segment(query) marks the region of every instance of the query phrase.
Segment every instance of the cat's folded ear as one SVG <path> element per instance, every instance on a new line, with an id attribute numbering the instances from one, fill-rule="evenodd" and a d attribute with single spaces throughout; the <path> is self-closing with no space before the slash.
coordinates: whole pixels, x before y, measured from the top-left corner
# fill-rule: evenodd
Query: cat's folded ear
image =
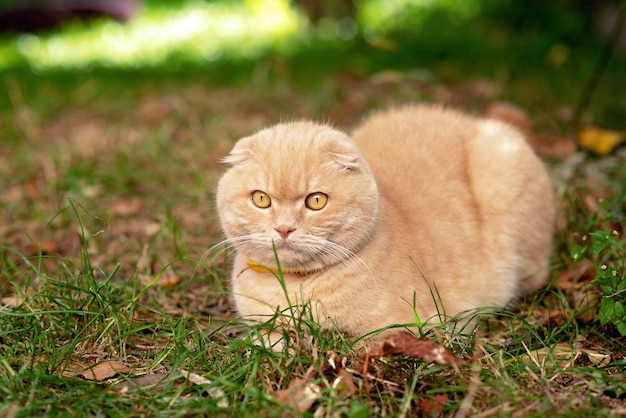
<path id="1" fill-rule="evenodd" d="M 244 138 L 238 142 L 231 151 L 229 155 L 222 158 L 221 161 L 223 163 L 235 165 L 243 162 L 250 159 L 253 155 Z"/>
<path id="2" fill-rule="evenodd" d="M 361 169 L 361 165 L 357 156 L 335 153 L 331 153 L 332 161 L 338 165 L 340 169 L 351 170 L 357 170 Z"/>
<path id="3" fill-rule="evenodd" d="M 327 150 L 329 156 L 331 157 L 331 161 L 341 169 L 350 171 L 354 170 L 365 171 L 369 171 L 364 159 L 355 144 L 351 142 L 339 142 L 333 143 L 331 148 Z"/>

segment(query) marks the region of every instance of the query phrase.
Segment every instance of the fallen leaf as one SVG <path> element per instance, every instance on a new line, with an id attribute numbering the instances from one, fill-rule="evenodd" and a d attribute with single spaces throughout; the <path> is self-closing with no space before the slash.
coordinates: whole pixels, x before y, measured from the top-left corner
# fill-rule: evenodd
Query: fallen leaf
<path id="1" fill-rule="evenodd" d="M 536 321 L 536 323 L 541 325 L 545 327 L 553 327 L 562 325 L 566 323 L 571 320 L 571 316 L 568 311 L 567 313 L 563 307 L 557 308 L 552 307 L 548 308 L 544 306 L 539 306 L 534 309 L 533 313 L 533 317 Z"/>
<path id="2" fill-rule="evenodd" d="M 579 133 L 579 143 L 582 147 L 599 155 L 607 155 L 625 139 L 625 135 L 624 132 L 620 132 L 598 128 L 593 126 L 589 126 L 582 129 Z"/>
<path id="3" fill-rule="evenodd" d="M 44 255 L 57 255 L 61 254 L 61 248 L 57 242 L 51 240 L 47 240 L 37 244 L 33 244 L 31 247 L 31 255 L 37 255 L 41 254 Z"/>
<path id="4" fill-rule="evenodd" d="M 301 413 L 308 411 L 312 406 L 321 396 L 319 386 L 308 381 L 308 379 L 303 379 L 297 378 L 292 381 L 288 388 L 276 392 L 274 396 L 277 401 L 281 403 L 292 407 Z"/>
<path id="5" fill-rule="evenodd" d="M 346 389 L 351 393 L 355 393 L 358 391 L 353 379 L 352 374 L 345 369 L 345 359 L 342 359 L 336 352 L 329 350 L 326 354 L 327 366 L 324 370 L 325 375 L 335 376 L 331 384 L 332 389 Z"/>
<path id="6" fill-rule="evenodd" d="M 581 352 L 585 354 L 593 365 L 600 368 L 608 366 L 611 361 L 611 354 L 607 353 L 603 353 L 596 350 L 588 349 L 581 349 Z"/>
<path id="7" fill-rule="evenodd" d="M 534 364 L 539 367 L 543 367 L 549 364 L 552 364 L 553 359 L 559 367 L 566 368 L 574 364 L 575 359 L 580 355 L 579 351 L 573 349 L 572 345 L 568 343 L 559 343 L 551 347 L 543 347 L 537 350 L 531 351 L 527 348 L 527 354 L 521 357 L 522 362 L 526 364 Z"/>
<path id="8" fill-rule="evenodd" d="M 8 296 L 3 298 L 2 297 L 1 302 L 5 307 L 13 309 L 13 308 L 17 308 L 24 303 L 24 299 L 21 298 L 17 296 Z"/>
<path id="9" fill-rule="evenodd" d="M 553 136 L 541 134 L 528 135 L 528 140 L 531 146 L 540 157 L 550 160 L 564 160 L 572 155 L 577 151 L 578 147 L 574 138 L 567 136 Z"/>
<path id="10" fill-rule="evenodd" d="M 576 311 L 579 313 L 577 318 L 583 323 L 587 324 L 597 319 L 598 312 L 600 305 L 600 297 L 597 291 L 593 287 L 582 284 L 580 288 L 568 295 L 571 305 L 575 307 Z"/>
<path id="11" fill-rule="evenodd" d="M 1 416 L 4 418 L 13 418 L 17 417 L 19 413 L 23 408 L 19 403 L 15 402 L 12 403 L 3 405 L 2 414 Z"/>
<path id="12" fill-rule="evenodd" d="M 345 369 L 340 369 L 337 374 L 337 375 L 331 384 L 332 389 L 340 391 L 346 389 L 353 394 L 358 392 L 357 388 L 354 382 L 352 374 Z"/>
<path id="13" fill-rule="evenodd" d="M 169 372 L 161 372 L 153 374 L 147 375 L 136 378 L 126 380 L 118 383 L 113 386 L 113 390 L 114 389 L 121 393 L 124 393 L 132 389 L 138 389 L 136 388 L 144 389 L 144 388 L 156 385 L 162 381 L 169 376 Z M 152 389 L 155 391 L 160 391 L 162 387 L 160 386 L 156 386 Z"/>
<path id="14" fill-rule="evenodd" d="M 592 264 L 588 260 L 583 260 L 559 275 L 556 282 L 559 288 L 566 292 L 572 291 L 576 289 L 580 286 L 580 283 L 586 283 L 592 280 L 595 276 L 595 271 Z"/>
<path id="15" fill-rule="evenodd" d="M 174 286 L 182 282 L 183 281 L 183 277 L 179 275 L 171 274 L 162 274 L 164 275 L 159 276 L 155 283 L 155 285 L 160 287 L 163 288 L 169 288 Z"/>
<path id="16" fill-rule="evenodd" d="M 142 231 L 144 235 L 148 237 L 152 237 L 159 233 L 160 232 L 162 227 L 161 224 L 154 222 L 150 222 L 152 223 L 145 224 Z"/>
<path id="17" fill-rule="evenodd" d="M 418 359 L 422 359 L 427 362 L 436 362 L 443 365 L 451 365 L 455 367 L 461 364 L 465 364 L 467 361 L 454 356 L 454 354 L 442 346 L 432 341 L 428 340 L 419 339 L 414 335 L 407 331 L 401 331 L 387 337 L 380 343 L 372 347 L 369 352 L 360 357 L 359 366 L 362 370 L 363 382 L 366 392 L 371 390 L 368 381 L 368 369 L 372 358 L 388 357 L 396 355 L 403 355 Z"/>
<path id="18" fill-rule="evenodd" d="M 369 353 L 369 357 L 387 357 L 395 355 L 403 355 L 424 360 L 428 362 L 434 362 L 444 365 L 457 365 L 466 363 L 466 361 L 457 357 L 451 352 L 442 346 L 430 340 L 419 339 L 412 334 L 406 331 L 402 331 L 390 337 L 388 337 L 380 344 L 372 348 Z"/>
<path id="19" fill-rule="evenodd" d="M 225 408 L 229 407 L 229 403 L 225 393 L 222 389 L 215 386 L 211 386 L 206 389 L 206 392 L 209 396 L 217 401 L 216 405 L 221 408 Z M 196 385 L 210 385 L 214 382 L 198 374 L 184 370 L 181 370 L 180 373 L 188 380 L 192 383 Z"/>
<path id="20" fill-rule="evenodd" d="M 112 377 L 120 373 L 127 373 L 131 370 L 126 364 L 116 361 L 105 361 L 98 364 L 85 370 L 78 375 L 85 379 L 99 382 Z"/>
<path id="21" fill-rule="evenodd" d="M 599 225 L 598 225 L 600 229 L 607 229 L 613 232 L 617 237 L 621 237 L 623 234 L 623 227 L 622 222 L 608 219 L 606 215 L 602 210 L 597 200 L 594 196 L 588 194 L 583 197 L 583 202 L 588 212 L 596 217 L 600 220 Z"/>
<path id="22" fill-rule="evenodd" d="M 141 213 L 143 206 L 143 202 L 139 199 L 130 199 L 124 198 L 114 202 L 110 208 L 113 215 L 122 216 L 126 216 L 135 215 Z"/>
<path id="23" fill-rule="evenodd" d="M 29 180 L 25 183 L 25 189 L 27 193 L 27 196 L 32 199 L 36 199 L 40 194 L 40 188 L 39 183 L 36 178 L 35 180 L 34 178 Z"/>
<path id="24" fill-rule="evenodd" d="M 170 100 L 164 99 L 159 100 L 154 98 L 145 99 L 138 107 L 137 112 L 139 119 L 146 123 L 161 123 L 169 116 L 173 109 L 173 105 Z"/>
<path id="25" fill-rule="evenodd" d="M 439 416 L 446 404 L 448 400 L 448 396 L 445 394 L 437 394 L 431 399 L 423 399 L 419 401 L 419 405 L 423 416 Z"/>
<path id="26" fill-rule="evenodd" d="M 596 318 L 600 300 L 596 288 L 588 283 L 595 278 L 595 270 L 589 261 L 583 260 L 575 265 L 565 272 L 559 275 L 556 283 L 566 294 L 570 306 L 573 306 L 578 314 L 576 319 L 588 324 Z"/>
<path id="27" fill-rule="evenodd" d="M 327 363 L 332 371 L 337 371 L 341 369 L 341 357 L 335 352 L 331 350 L 328 350 L 326 354 Z"/>

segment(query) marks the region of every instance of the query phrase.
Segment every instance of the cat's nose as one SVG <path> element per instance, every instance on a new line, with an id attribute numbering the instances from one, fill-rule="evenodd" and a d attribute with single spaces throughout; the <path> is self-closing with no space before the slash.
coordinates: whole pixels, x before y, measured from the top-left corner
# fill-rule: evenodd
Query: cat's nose
<path id="1" fill-rule="evenodd" d="M 297 229 L 287 225 L 280 225 L 274 228 L 279 234 L 282 238 L 284 240 L 286 240 L 291 233 Z"/>

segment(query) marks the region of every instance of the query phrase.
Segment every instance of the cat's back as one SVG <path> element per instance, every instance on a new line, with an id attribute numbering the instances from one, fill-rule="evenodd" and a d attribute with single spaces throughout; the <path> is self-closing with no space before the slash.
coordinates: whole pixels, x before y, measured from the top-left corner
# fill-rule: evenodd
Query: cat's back
<path id="1" fill-rule="evenodd" d="M 519 132 L 513 128 L 498 121 L 478 118 L 440 106 L 418 105 L 408 105 L 375 114 L 353 131 L 352 136 L 370 165 L 382 194 L 399 205 L 406 205 L 408 210 L 419 209 L 420 204 L 429 209 L 435 205 L 441 206 L 442 199 L 453 202 L 465 197 L 486 201 L 496 194 L 501 198 L 508 193 L 513 200 L 517 187 L 522 187 L 527 174 L 533 171 L 547 180 L 540 162 Z M 419 193 L 406 193 L 419 186 Z M 504 190 L 498 190 L 498 184 L 504 184 Z"/>
<path id="2" fill-rule="evenodd" d="M 390 156 L 395 155 L 419 154 L 425 151 L 433 151 L 442 150 L 454 143 L 461 143 L 476 135 L 477 129 L 476 119 L 463 113 L 437 105 L 407 105 L 374 113 L 353 131 L 352 135 L 364 154 L 371 154 L 385 150 L 385 154 Z"/>
<path id="3" fill-rule="evenodd" d="M 481 281 L 468 283 L 454 281 L 460 286 L 448 296 L 460 306 L 473 296 L 501 307 L 516 294 L 532 292 L 544 284 L 547 277 L 555 209 L 551 181 L 545 168 L 520 132 L 503 122 L 471 116 L 442 107 L 410 105 L 374 114 L 351 134 L 370 165 L 381 195 L 388 205 L 388 216 L 395 235 L 403 238 L 406 252 L 413 254 L 422 271 L 441 282 L 447 275 L 457 281 L 460 270 L 469 277 L 480 277 Z"/>
<path id="4" fill-rule="evenodd" d="M 474 119 L 456 111 L 449 110 L 441 106 L 409 105 L 376 113 L 368 119 L 351 134 L 375 173 L 378 181 L 384 183 L 389 179 L 417 180 L 421 178 L 433 180 L 433 177 L 448 177 L 465 163 L 467 144 L 478 134 L 479 126 Z"/>

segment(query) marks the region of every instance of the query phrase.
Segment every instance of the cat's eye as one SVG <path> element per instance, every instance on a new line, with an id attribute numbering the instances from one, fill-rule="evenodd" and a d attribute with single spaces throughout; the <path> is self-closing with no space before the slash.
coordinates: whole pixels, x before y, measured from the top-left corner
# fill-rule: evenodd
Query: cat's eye
<path id="1" fill-rule="evenodd" d="M 305 200 L 306 207 L 312 210 L 317 211 L 323 209 L 326 205 L 328 201 L 328 196 L 325 194 L 320 192 L 316 192 L 308 195 Z"/>
<path id="2" fill-rule="evenodd" d="M 258 190 L 251 193 L 251 199 L 253 203 L 253 204 L 259 208 L 265 209 L 271 206 L 271 199 L 269 195 L 264 192 Z"/>

